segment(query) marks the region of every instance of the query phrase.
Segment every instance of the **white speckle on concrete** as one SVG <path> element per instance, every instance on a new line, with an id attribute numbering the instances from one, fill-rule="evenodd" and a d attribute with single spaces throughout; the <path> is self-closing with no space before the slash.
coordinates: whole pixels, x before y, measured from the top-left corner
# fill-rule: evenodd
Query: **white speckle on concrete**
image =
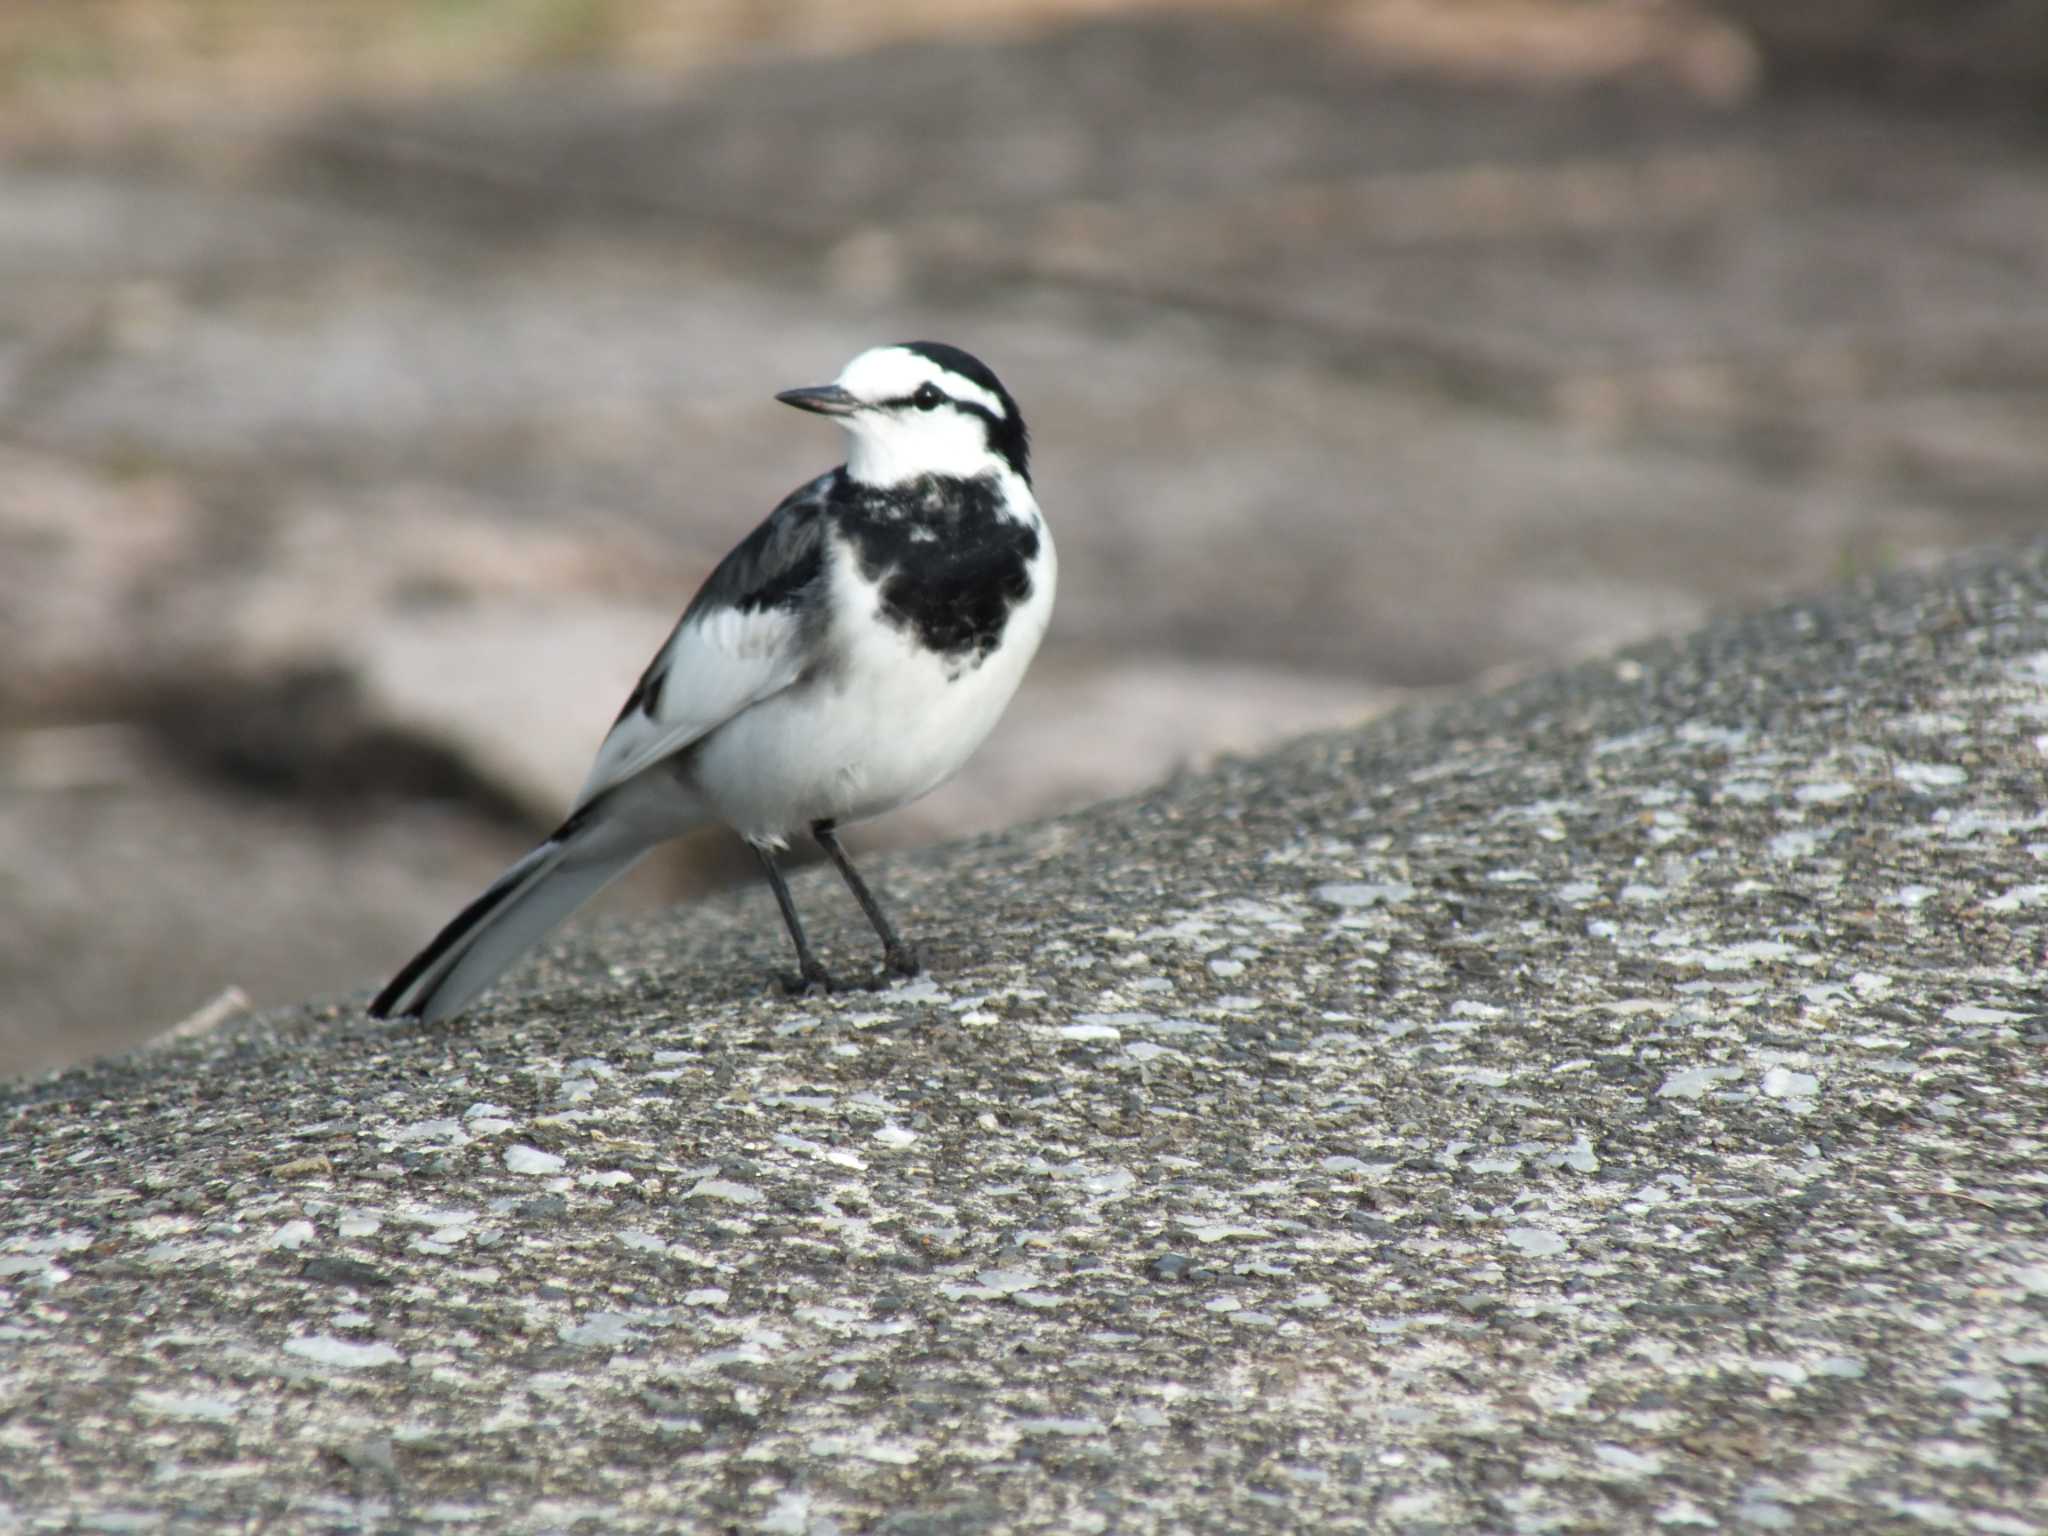
<path id="1" fill-rule="evenodd" d="M 1663 727 L 1654 726 L 1595 742 L 1591 748 L 1589 755 L 1595 758 L 1635 752 L 1664 740 L 1666 733 Z M 1625 680 L 1635 680 L 1622 671 L 1622 667 L 1639 668 L 1639 664 L 1631 662 L 1617 663 L 1617 673 Z"/>
<path id="2" fill-rule="evenodd" d="M 398 1218 L 415 1225 L 437 1229 L 470 1226 L 479 1219 L 479 1213 L 470 1209 L 441 1207 L 406 1201 L 396 1213 Z"/>
<path id="3" fill-rule="evenodd" d="M 755 1186 L 719 1178 L 705 1178 L 700 1180 L 687 1192 L 686 1199 L 708 1199 L 736 1205 L 751 1205 L 760 1203 L 764 1198 L 762 1191 Z"/>
<path id="4" fill-rule="evenodd" d="M 1761 1494 L 1751 1493 L 1745 1495 L 1737 1505 L 1734 1512 L 1737 1519 L 1745 1524 L 1768 1530 L 1788 1530 L 1796 1528 L 1797 1518 L 1783 1504 Z"/>
<path id="5" fill-rule="evenodd" d="M 1595 1459 L 1615 1473 L 1631 1478 L 1654 1475 L 1663 1470 L 1664 1458 L 1653 1453 L 1642 1453 L 1614 1443 L 1599 1443 L 1592 1448 Z"/>
<path id="6" fill-rule="evenodd" d="M 1845 781 L 1832 780 L 1808 784 L 1800 787 L 1796 792 L 1796 799 L 1804 804 L 1831 804 L 1848 798 L 1856 793 L 1856 786 Z"/>
<path id="7" fill-rule="evenodd" d="M 1556 1166 L 1567 1167 L 1577 1172 L 1590 1174 L 1598 1171 L 1600 1165 L 1589 1136 L 1582 1131 L 1568 1147 L 1559 1152 L 1552 1154 L 1544 1160 Z"/>
<path id="8" fill-rule="evenodd" d="M 2007 913 L 2038 906 L 2048 903 L 2048 883 L 2030 883 L 2011 887 L 1999 896 L 1984 902 L 1985 910 L 1996 913 Z"/>
<path id="9" fill-rule="evenodd" d="M 1106 1427 L 1101 1419 L 1089 1417 L 1044 1417 L 1016 1420 L 1016 1428 L 1023 1434 L 1048 1434 L 1072 1438 L 1100 1436 L 1106 1432 Z"/>
<path id="10" fill-rule="evenodd" d="M 1973 1025 L 1991 1025 L 2016 1022 L 2030 1017 L 2026 1013 L 1978 1005 L 1963 1004 L 1953 1006 L 1944 1011 L 1942 1017 L 1949 1022 Z"/>
<path id="11" fill-rule="evenodd" d="M 1810 951 L 1801 950 L 1782 940 L 1753 940 L 1712 949 L 1681 949 L 1665 957 L 1672 965 L 1694 965 L 1713 973 L 1752 969 L 1760 963 L 1784 963 L 1803 966 L 1818 965 L 1823 957 Z"/>
<path id="12" fill-rule="evenodd" d="M 584 1347 L 620 1347 L 636 1341 L 640 1336 L 630 1315 L 614 1311 L 602 1311 L 592 1314 L 579 1324 L 561 1326 L 557 1334 L 564 1343 Z"/>
<path id="13" fill-rule="evenodd" d="M 1337 882 L 1318 886 L 1314 892 L 1316 899 L 1329 905 L 1344 909 L 1353 909 L 1396 904 L 1407 900 L 1414 895 L 1414 886 L 1399 882 L 1369 883 L 1353 883 Z"/>
<path id="14" fill-rule="evenodd" d="M 1189 1228 L 1190 1233 L 1199 1243 L 1212 1244 L 1239 1238 L 1263 1239 L 1270 1235 L 1265 1229 L 1238 1225 L 1227 1222 L 1219 1221 L 1196 1225 Z"/>
<path id="15" fill-rule="evenodd" d="M 811 1501 L 808 1495 L 798 1490 L 785 1490 L 777 1494 L 758 1527 L 763 1536 L 806 1536 L 811 1529 Z"/>
<path id="16" fill-rule="evenodd" d="M 220 1395 L 159 1390 L 141 1390 L 134 1394 L 133 1402 L 141 1411 L 163 1418 L 192 1421 L 225 1422 L 236 1418 L 243 1409 L 238 1402 Z"/>
<path id="17" fill-rule="evenodd" d="M 2043 1536 L 2044 1527 L 2037 1522 L 1991 1512 L 1979 1511 L 1971 1514 L 1968 1518 L 1970 1528 L 1987 1536 Z"/>
<path id="18" fill-rule="evenodd" d="M 524 1144 L 516 1144 L 504 1151 L 503 1160 L 507 1169 L 516 1174 L 535 1176 L 551 1175 L 561 1172 L 566 1165 L 566 1160 L 561 1156 Z"/>
<path id="19" fill-rule="evenodd" d="M 467 1524 L 485 1522 L 490 1516 L 490 1511 L 483 1506 L 448 1500 L 437 1500 L 418 1506 L 418 1516 L 426 1524 Z"/>
<path id="20" fill-rule="evenodd" d="M 1768 851 L 1772 857 L 1787 860 L 1794 860 L 1811 854 L 1828 840 L 1828 834 L 1815 829 L 1795 828 L 1777 834 L 1768 841 Z"/>
<path id="21" fill-rule="evenodd" d="M 1952 764 L 1906 762 L 1897 764 L 1894 769 L 1894 777 L 1900 782 L 1923 789 L 1949 788 L 1965 783 L 1968 778 L 1967 770 Z"/>
<path id="22" fill-rule="evenodd" d="M 1657 1092 L 1657 1098 L 1684 1099 L 1700 1099 L 1717 1084 L 1740 1079 L 1743 1074 L 1740 1068 L 1699 1067 L 1682 1070 L 1668 1076 Z"/>
<path id="23" fill-rule="evenodd" d="M 58 1283 L 70 1274 L 52 1261 L 56 1255 L 82 1251 L 92 1246 L 94 1236 L 84 1231 L 61 1231 L 42 1238 L 10 1240 L 7 1245 L 14 1257 L 0 1257 L 0 1276 L 17 1275 L 39 1275 L 45 1283 Z"/>
<path id="24" fill-rule="evenodd" d="M 310 1335 L 289 1339 L 283 1347 L 285 1352 L 320 1365 L 342 1370 L 370 1369 L 402 1362 L 405 1357 L 395 1348 L 384 1342 L 359 1343 L 326 1335 Z"/>
<path id="25" fill-rule="evenodd" d="M 396 1145 L 408 1145 L 424 1141 L 446 1141 L 459 1145 L 467 1141 L 468 1137 L 462 1123 L 454 1119 L 440 1118 L 419 1121 L 398 1127 L 385 1134 L 383 1140 Z"/>
<path id="26" fill-rule="evenodd" d="M 1032 1272 L 1019 1269 L 992 1269 L 979 1272 L 976 1277 L 977 1283 L 981 1289 L 994 1296 L 1008 1296 L 1037 1287 L 1042 1284 L 1042 1277 Z"/>
<path id="27" fill-rule="evenodd" d="M 1061 1172 L 1076 1172 L 1078 1185 L 1086 1193 L 1101 1197 L 1122 1197 L 1137 1187 L 1137 1178 L 1130 1170 L 1121 1166 L 1114 1166 L 1097 1171 L 1087 1171 L 1074 1164 Z"/>
<path id="28" fill-rule="evenodd" d="M 1061 1026 L 1058 1031 L 1060 1037 L 1071 1041 L 1088 1042 L 1114 1042 L 1121 1039 L 1121 1031 L 1116 1025 L 1102 1022 L 1080 1022 Z"/>
<path id="29" fill-rule="evenodd" d="M 1995 1466 L 1998 1459 L 1989 1448 L 1981 1444 L 1940 1438 L 1921 1441 L 1914 1449 L 1915 1459 L 1928 1466 L 1956 1468 Z"/>
<path id="30" fill-rule="evenodd" d="M 25 1278 L 36 1284 L 52 1286 L 62 1283 L 70 1278 L 71 1272 L 42 1256 L 0 1256 L 0 1280 Z M 170 1251 L 166 1258 L 183 1253 L 183 1245 L 164 1244 L 157 1247 Z"/>
<path id="31" fill-rule="evenodd" d="M 904 1466 L 914 1465 L 922 1454 L 920 1448 L 906 1443 L 885 1441 L 876 1438 L 871 1433 L 864 1435 L 823 1435 L 813 1437 L 808 1443 L 809 1454 L 825 1458 L 853 1457 L 883 1465 Z"/>
<path id="32" fill-rule="evenodd" d="M 1996 1377 L 1979 1373 L 1954 1376 L 1943 1383 L 1946 1389 L 1975 1403 L 1990 1403 L 2001 1402 L 2009 1396 L 2009 1388 Z"/>
<path id="33" fill-rule="evenodd" d="M 1774 1099 L 1810 1098 L 1818 1092 L 1819 1080 L 1815 1075 L 1793 1071 L 1776 1065 L 1765 1072 L 1761 1081 L 1761 1089 L 1765 1096 Z"/>
<path id="34" fill-rule="evenodd" d="M 1652 1518 L 1661 1526 L 1715 1528 L 1719 1523 L 1698 1505 L 1682 1496 L 1664 1505 Z"/>

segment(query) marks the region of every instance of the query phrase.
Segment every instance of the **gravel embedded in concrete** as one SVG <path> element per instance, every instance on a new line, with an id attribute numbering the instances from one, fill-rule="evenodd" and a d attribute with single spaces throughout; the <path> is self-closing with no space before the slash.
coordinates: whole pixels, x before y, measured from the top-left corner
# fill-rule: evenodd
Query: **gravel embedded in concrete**
<path id="1" fill-rule="evenodd" d="M 276 1014 L 0 1094 L 0 1525 L 183 1532 L 262 1524 L 352 1532 L 460 1523 L 499 1531 L 1145 1529 L 2040 1531 L 2048 1420 L 2047 1011 L 2037 970 L 2048 712 L 2048 547 L 1739 619 L 1472 701 L 1401 714 L 1054 822 L 885 864 L 881 877 L 934 962 L 930 977 L 893 991 L 791 1001 L 764 983 L 781 943 L 765 896 L 715 903 L 564 943 L 472 1018 L 440 1029 L 375 1027 L 354 1012 Z M 802 894 L 832 955 L 866 942 L 825 879 Z"/>

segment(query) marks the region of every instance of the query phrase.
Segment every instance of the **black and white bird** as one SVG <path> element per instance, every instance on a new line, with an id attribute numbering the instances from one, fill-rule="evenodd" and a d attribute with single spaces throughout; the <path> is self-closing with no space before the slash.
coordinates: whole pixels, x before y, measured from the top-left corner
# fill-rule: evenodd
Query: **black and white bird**
<path id="1" fill-rule="evenodd" d="M 1027 430 L 1014 400 L 988 367 L 961 349 L 929 341 L 871 348 L 854 359 L 833 384 L 782 392 L 780 402 L 836 419 L 847 433 L 847 462 L 790 494 L 709 576 L 627 699 L 565 821 L 444 928 L 374 999 L 371 1014 L 436 1020 L 460 1011 L 549 931 L 658 844 L 706 822 L 729 825 L 757 851 L 798 954 L 794 990 L 836 984 L 811 949 L 775 855 L 807 829 L 837 867 L 882 942 L 887 973 L 914 975 L 920 966 L 842 850 L 836 829 L 916 800 L 952 776 L 990 732 L 1022 678 L 1050 619 L 1056 581 L 1055 547 L 1032 490 Z"/>

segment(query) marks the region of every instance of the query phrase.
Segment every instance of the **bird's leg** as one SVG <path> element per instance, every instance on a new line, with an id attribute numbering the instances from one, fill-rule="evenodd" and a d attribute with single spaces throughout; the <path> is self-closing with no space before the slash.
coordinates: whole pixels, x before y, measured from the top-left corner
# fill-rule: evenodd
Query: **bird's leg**
<path id="1" fill-rule="evenodd" d="M 915 949 L 901 940 L 881 907 L 839 844 L 833 821 L 819 821 L 812 825 L 813 836 L 834 863 L 884 945 L 886 969 L 891 973 L 906 977 L 918 975 L 922 968 Z"/>
<path id="2" fill-rule="evenodd" d="M 755 845 L 755 851 L 760 859 L 797 952 L 800 973 L 783 978 L 784 989 L 794 995 L 799 995 L 815 987 L 827 992 L 834 990 L 834 980 L 816 958 L 810 947 L 788 886 L 769 849 Z"/>

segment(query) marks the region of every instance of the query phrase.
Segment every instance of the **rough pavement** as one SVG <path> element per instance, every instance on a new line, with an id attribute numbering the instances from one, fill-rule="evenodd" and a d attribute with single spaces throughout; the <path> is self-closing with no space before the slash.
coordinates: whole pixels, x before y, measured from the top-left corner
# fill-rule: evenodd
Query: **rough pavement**
<path id="1" fill-rule="evenodd" d="M 1055 821 L 886 863 L 880 879 L 929 948 L 932 976 L 887 992 L 791 1002 L 761 984 L 782 946 L 765 896 L 726 900 L 563 945 L 475 1016 L 443 1029 L 374 1027 L 352 1011 L 286 1013 L 0 1093 L 0 1525 L 30 1531 L 396 1530 L 873 1532 L 1163 1530 L 2048 1531 L 2048 1017 L 2039 976 L 2048 732 L 2048 547 L 1719 624 L 1478 700 L 1410 711 Z M 863 945 L 858 917 L 819 879 L 799 890 L 831 955 Z"/>
<path id="2" fill-rule="evenodd" d="M 948 335 L 994 359 L 1029 410 L 1064 565 L 1059 616 L 1018 708 L 961 781 L 872 835 L 913 838 L 989 827 L 1142 786 L 1186 762 L 1361 718 L 1397 693 L 1560 660 L 1867 569 L 2036 531 L 2048 476 L 2048 184 L 2041 142 L 2002 119 L 1799 88 L 1703 95 L 1654 62 L 1540 84 L 1406 65 L 1342 18 L 1430 7 L 1314 5 L 1216 16 L 1179 10 L 820 56 L 768 49 L 680 80 L 583 73 L 282 116 L 222 111 L 86 150 L 16 149 L 0 165 L 0 854 L 0 931 L 35 936 L 0 956 L 0 1071 L 78 1054 L 183 1016 L 227 984 L 278 1002 L 379 977 L 559 812 L 623 694 L 705 568 L 834 447 L 768 399 L 883 336 Z M 336 735 L 372 770 L 393 741 L 459 761 L 443 798 L 518 812 L 445 830 L 432 858 L 390 853 L 430 811 L 408 769 L 335 788 L 323 750 Z M 327 733 L 273 707 L 304 673 L 353 688 Z M 204 892 L 217 941 L 193 952 L 164 889 Z M 174 682 L 224 705 L 201 742 Z M 1685 7 L 1549 6 L 1592 19 Z M 95 897 L 84 919 L 39 893 L 78 888 Z M 336 855 L 335 823 L 364 828 L 357 856 Z M 71 829 L 98 819 L 123 836 L 81 841 Z"/>

